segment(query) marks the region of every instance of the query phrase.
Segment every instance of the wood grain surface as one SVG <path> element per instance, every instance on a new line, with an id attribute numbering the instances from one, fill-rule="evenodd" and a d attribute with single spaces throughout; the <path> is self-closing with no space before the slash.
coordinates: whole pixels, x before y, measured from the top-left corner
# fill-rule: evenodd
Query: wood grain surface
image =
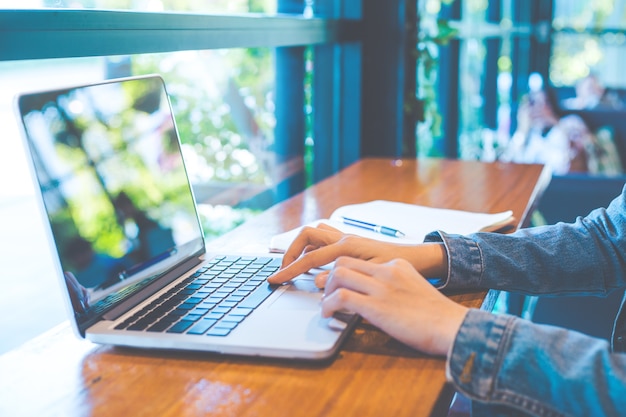
<path id="1" fill-rule="evenodd" d="M 331 361 L 319 364 L 220 356 L 196 353 L 135 350 L 95 345 L 75 337 L 66 323 L 0 357 L 0 416 L 207 416 L 339 416 L 419 416 L 438 415 L 446 409 L 452 391 L 445 383 L 445 359 L 426 356 L 409 349 L 364 322 L 347 341 L 339 355 Z M 364 159 L 288 200 L 276 205 L 209 245 L 224 250 L 266 250 L 272 235 L 328 215 L 341 205 L 379 199 L 385 199 L 437 207 L 484 212 L 512 210 L 519 225 L 525 222 L 549 180 L 542 166 L 432 159 L 406 160 Z M 471 307 L 491 309 L 496 295 L 493 291 L 451 295 L 454 300 Z"/>

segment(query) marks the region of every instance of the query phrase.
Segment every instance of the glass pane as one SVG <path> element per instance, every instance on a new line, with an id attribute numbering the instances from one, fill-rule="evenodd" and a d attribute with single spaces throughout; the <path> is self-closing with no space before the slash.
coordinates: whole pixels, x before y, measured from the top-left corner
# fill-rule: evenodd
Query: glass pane
<path id="1" fill-rule="evenodd" d="M 571 33 L 556 33 L 553 37 L 553 45 L 550 70 L 550 83 L 557 87 L 572 86 L 592 73 L 603 86 L 619 89 L 626 88 L 626 80 L 623 75 L 623 70 L 626 60 L 624 53 L 626 49 L 626 34 L 609 33 L 602 35 Z"/>
<path id="2" fill-rule="evenodd" d="M 623 76 L 624 56 L 626 45 L 626 4 L 625 0 L 603 1 L 588 1 L 572 4 L 562 1 L 556 1 L 549 79 L 551 102 L 556 110 L 560 112 L 557 127 L 575 122 L 580 126 L 568 139 L 575 144 L 584 143 L 585 152 L 569 152 L 583 155 L 585 162 L 576 170 L 604 175 L 618 175 L 623 173 L 624 163 L 621 157 L 624 151 L 624 141 L 623 112 L 626 107 L 626 80 Z M 570 156 L 570 171 L 574 171 L 574 159 Z M 569 148 L 579 149 L 581 145 Z"/>
<path id="3" fill-rule="evenodd" d="M 625 16 L 626 4 L 626 0 L 586 0 L 582 1 L 560 0 L 554 0 L 554 16 L 553 25 L 556 29 L 569 28 L 579 30 L 599 28 L 626 29 L 626 21 Z"/>
<path id="4" fill-rule="evenodd" d="M 83 8 L 94 9 L 150 11 L 154 12 L 165 11 L 192 12 L 230 14 L 251 12 L 256 13 L 275 13 L 277 0 L 201 0 L 84 0 L 0 0 L 0 9 L 26 9 L 49 8 Z"/>

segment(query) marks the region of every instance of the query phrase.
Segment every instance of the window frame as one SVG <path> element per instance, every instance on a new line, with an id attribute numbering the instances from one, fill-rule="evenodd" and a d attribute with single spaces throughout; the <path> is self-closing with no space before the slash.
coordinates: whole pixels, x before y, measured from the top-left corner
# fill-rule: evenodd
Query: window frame
<path id="1" fill-rule="evenodd" d="M 300 15 L 272 15 L 252 14 L 239 16 L 158 12 L 58 9 L 37 9 L 33 10 L 0 10 L 0 25 L 3 41 L 0 45 L 0 60 L 12 60 L 123 55 L 208 49 L 250 47 L 274 47 L 339 42 L 341 29 L 350 22 L 333 19 L 305 18 Z"/>

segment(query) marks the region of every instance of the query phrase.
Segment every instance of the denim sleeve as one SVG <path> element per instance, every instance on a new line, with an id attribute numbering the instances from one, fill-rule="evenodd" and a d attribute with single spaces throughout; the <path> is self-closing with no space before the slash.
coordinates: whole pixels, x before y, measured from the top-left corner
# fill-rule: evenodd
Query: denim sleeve
<path id="1" fill-rule="evenodd" d="M 427 242 L 439 241 L 444 243 L 449 258 L 448 273 L 444 280 L 443 288 L 460 289 L 483 288 L 507 290 L 530 294 L 550 294 L 554 295 L 581 294 L 605 295 L 613 289 L 626 286 L 626 198 L 624 192 L 606 208 L 596 209 L 584 218 L 580 217 L 572 224 L 560 223 L 555 225 L 523 229 L 511 234 L 477 233 L 464 236 L 435 232 L 426 237 Z"/>
<path id="2" fill-rule="evenodd" d="M 477 403 L 477 409 L 487 409 L 491 415 L 498 415 L 497 410 L 515 409 L 539 416 L 622 416 L 626 407 L 626 354 L 611 353 L 607 342 L 578 333 L 551 326 L 539 325 L 508 315 L 498 315 L 478 310 L 470 310 L 459 331 L 447 360 L 447 376 L 455 387 Z"/>

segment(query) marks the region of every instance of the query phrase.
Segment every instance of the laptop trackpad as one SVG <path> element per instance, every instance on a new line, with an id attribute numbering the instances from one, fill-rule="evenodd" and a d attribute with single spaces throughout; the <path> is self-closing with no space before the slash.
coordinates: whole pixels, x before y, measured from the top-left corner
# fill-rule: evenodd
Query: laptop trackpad
<path id="1" fill-rule="evenodd" d="M 324 291 L 316 287 L 312 279 L 294 279 L 287 287 L 272 303 L 269 308 L 273 309 L 294 310 L 319 310 L 319 304 Z"/>

